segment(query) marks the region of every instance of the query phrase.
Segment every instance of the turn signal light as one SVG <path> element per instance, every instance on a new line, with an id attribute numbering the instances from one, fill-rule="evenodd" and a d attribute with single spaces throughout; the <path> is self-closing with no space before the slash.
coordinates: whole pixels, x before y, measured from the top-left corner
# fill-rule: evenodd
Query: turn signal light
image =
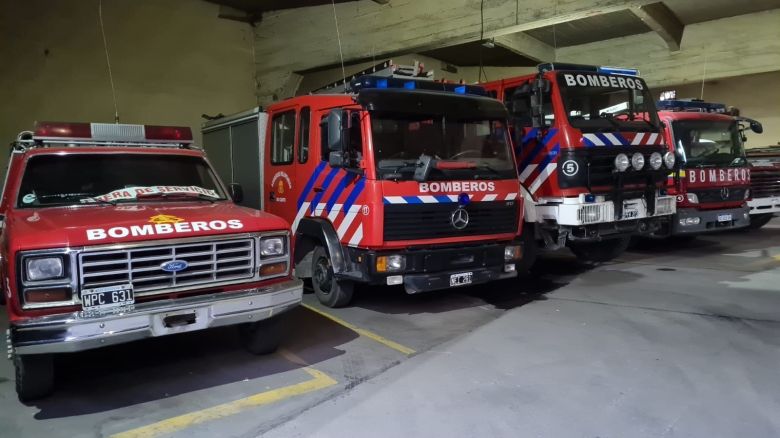
<path id="1" fill-rule="evenodd" d="M 45 303 L 65 301 L 70 301 L 72 296 L 70 288 L 61 288 L 36 289 L 24 291 L 24 297 L 25 303 Z"/>
<path id="2" fill-rule="evenodd" d="M 287 271 L 287 262 L 279 262 L 277 263 L 265 264 L 260 267 L 260 276 L 265 277 L 274 275 L 285 274 Z"/>

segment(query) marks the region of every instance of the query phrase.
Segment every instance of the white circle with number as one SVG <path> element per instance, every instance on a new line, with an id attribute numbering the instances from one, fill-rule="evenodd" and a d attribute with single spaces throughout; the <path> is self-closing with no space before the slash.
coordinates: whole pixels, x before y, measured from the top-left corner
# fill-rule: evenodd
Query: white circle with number
<path id="1" fill-rule="evenodd" d="M 579 172 L 579 167 L 577 162 L 573 160 L 568 160 L 564 162 L 562 166 L 562 170 L 565 175 L 570 177 L 575 175 Z"/>

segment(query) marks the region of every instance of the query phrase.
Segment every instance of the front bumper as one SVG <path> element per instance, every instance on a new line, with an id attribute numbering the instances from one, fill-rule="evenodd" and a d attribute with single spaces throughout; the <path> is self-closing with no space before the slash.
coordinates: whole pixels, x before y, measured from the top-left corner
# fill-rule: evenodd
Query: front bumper
<path id="1" fill-rule="evenodd" d="M 520 259 L 506 260 L 504 256 L 504 250 L 507 245 L 523 246 L 519 241 L 448 247 L 428 247 L 379 252 L 353 248 L 350 257 L 355 262 L 357 273 L 349 278 L 371 284 L 403 285 L 409 294 L 450 288 L 450 275 L 456 274 L 471 273 L 471 285 L 485 283 L 494 280 L 517 277 L 515 268 Z M 405 269 L 397 272 L 376 272 L 376 258 L 383 255 L 402 255 L 405 259 Z"/>
<path id="2" fill-rule="evenodd" d="M 263 287 L 136 304 L 132 309 L 125 312 L 94 317 L 86 316 L 81 312 L 35 318 L 11 324 L 10 331 L 11 346 L 16 354 L 36 354 L 74 352 L 134 341 L 147 338 L 194 331 L 209 328 L 263 320 L 288 310 L 300 304 L 302 297 L 302 281 L 295 279 Z M 169 324 L 165 321 L 176 321 L 176 324 Z"/>
<path id="3" fill-rule="evenodd" d="M 672 221 L 672 235 L 688 235 L 722 231 L 747 227 L 750 223 L 748 208 L 744 207 L 739 208 L 712 210 L 699 210 L 691 208 L 683 208 L 678 210 Z M 681 225 L 681 221 L 685 221 L 689 218 L 699 218 L 699 222 L 686 225 Z M 718 220 L 725 215 L 731 215 L 731 220 L 724 221 Z"/>
<path id="4" fill-rule="evenodd" d="M 611 201 L 596 202 L 590 203 L 581 202 L 576 198 L 566 198 L 563 203 L 552 205 L 537 205 L 538 217 L 544 220 L 555 220 L 558 225 L 571 226 L 581 226 L 604 223 L 618 222 L 660 217 L 674 214 L 676 207 L 676 200 L 674 196 L 656 196 L 655 212 L 651 214 L 646 205 L 645 199 L 641 198 L 627 199 L 623 201 L 623 217 L 615 219 L 615 204 Z"/>
<path id="5" fill-rule="evenodd" d="M 748 201 L 748 206 L 750 210 L 750 215 L 761 214 L 780 213 L 780 196 L 770 197 L 758 198 Z"/>

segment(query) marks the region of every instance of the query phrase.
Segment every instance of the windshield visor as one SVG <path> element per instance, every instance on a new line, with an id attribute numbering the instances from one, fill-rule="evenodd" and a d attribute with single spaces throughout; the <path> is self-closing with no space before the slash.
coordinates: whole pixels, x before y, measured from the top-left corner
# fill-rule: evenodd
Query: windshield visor
<path id="1" fill-rule="evenodd" d="M 503 179 L 515 177 L 514 163 L 510 151 L 505 120 L 496 119 L 453 118 L 438 114 L 417 114 L 382 112 L 375 112 L 370 115 L 373 145 L 379 179 L 411 179 L 423 156 L 431 157 L 435 162 L 428 179 L 433 180 L 458 179 Z"/>
<path id="2" fill-rule="evenodd" d="M 586 132 L 624 131 L 641 132 L 659 132 L 659 124 L 653 100 L 643 80 L 636 77 L 572 72 L 570 73 L 559 73 L 558 81 L 567 117 L 571 126 Z"/>
<path id="3" fill-rule="evenodd" d="M 740 136 L 736 122 L 729 122 L 698 120 L 673 121 L 673 131 L 678 154 L 687 167 L 713 167 L 740 166 L 746 164 L 745 151 Z"/>
<path id="4" fill-rule="evenodd" d="M 21 208 L 102 203 L 106 202 L 119 203 L 159 200 L 173 201 L 199 199 L 217 200 L 226 198 L 214 175 L 204 160 L 200 157 L 148 154 L 72 154 L 68 155 L 40 155 L 31 158 L 27 164 L 19 191 L 17 206 Z"/>

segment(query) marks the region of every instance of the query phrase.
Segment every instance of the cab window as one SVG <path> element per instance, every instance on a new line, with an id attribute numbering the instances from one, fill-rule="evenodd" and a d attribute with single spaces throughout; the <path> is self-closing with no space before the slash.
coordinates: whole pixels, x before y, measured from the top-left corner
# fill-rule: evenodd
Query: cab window
<path id="1" fill-rule="evenodd" d="M 292 164 L 293 159 L 293 148 L 295 137 L 295 111 L 291 110 L 286 112 L 278 114 L 272 119 L 271 164 L 276 165 Z"/>
<path id="2" fill-rule="evenodd" d="M 328 161 L 329 157 L 328 132 L 328 128 L 327 115 L 321 117 L 319 125 L 320 129 L 320 144 L 321 160 Z"/>
<path id="3" fill-rule="evenodd" d="M 298 161 L 299 163 L 303 164 L 307 162 L 309 153 L 310 108 L 305 106 L 300 112 L 299 117 L 299 128 Z"/>

